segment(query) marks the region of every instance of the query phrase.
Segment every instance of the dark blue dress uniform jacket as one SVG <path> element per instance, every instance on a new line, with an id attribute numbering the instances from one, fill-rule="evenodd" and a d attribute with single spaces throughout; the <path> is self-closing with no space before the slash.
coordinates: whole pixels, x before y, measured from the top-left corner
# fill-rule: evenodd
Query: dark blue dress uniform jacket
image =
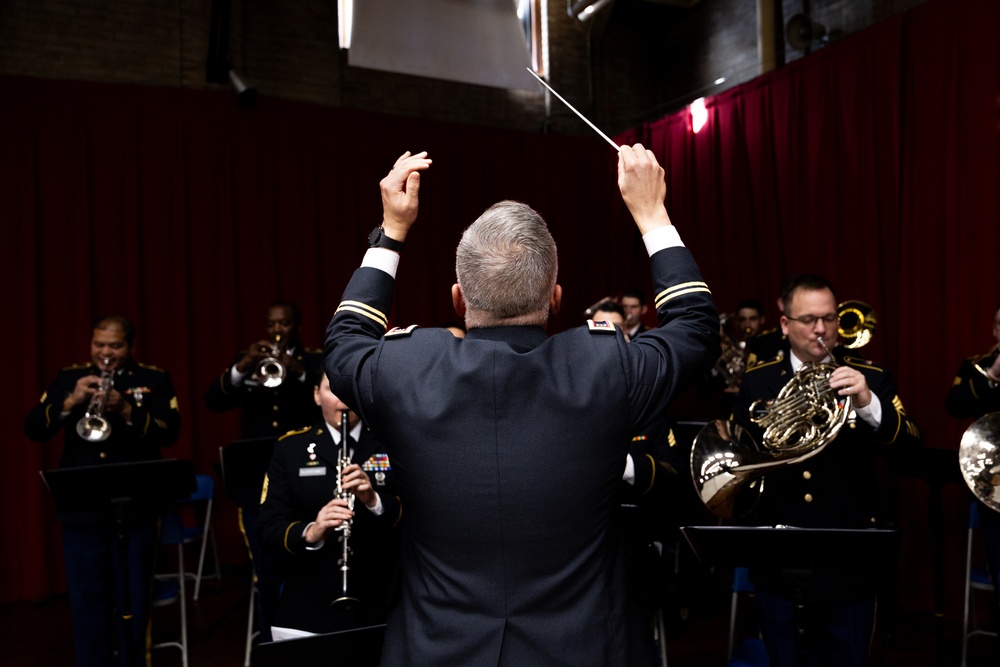
<path id="1" fill-rule="evenodd" d="M 118 414 L 104 414 L 112 429 L 109 438 L 102 442 L 87 442 L 76 433 L 76 424 L 86 413 L 88 403 L 77 406 L 64 420 L 60 419 L 63 401 L 71 394 L 79 378 L 91 375 L 100 376 L 99 370 L 91 363 L 67 367 L 61 370 L 51 385 L 25 419 L 25 431 L 28 438 L 38 441 L 46 441 L 63 429 L 65 436 L 65 444 L 59 466 L 63 468 L 161 459 L 161 448 L 172 444 L 177 440 L 180 430 L 180 415 L 175 391 L 169 376 L 164 370 L 128 360 L 114 376 L 113 385 L 132 406 L 132 424 L 128 425 Z"/>
<path id="2" fill-rule="evenodd" d="M 341 614 L 329 604 L 340 595 L 342 583 L 339 561 L 342 550 L 338 533 L 329 534 L 322 548 L 310 551 L 301 533 L 336 493 L 339 450 L 324 422 L 302 431 L 287 434 L 276 443 L 261 499 L 258 533 L 264 548 L 281 557 L 282 590 L 274 625 L 322 633 L 385 622 L 386 600 L 390 581 L 394 578 L 398 557 L 398 527 L 402 511 L 392 481 L 391 463 L 379 458 L 385 448 L 364 429 L 351 460 L 365 469 L 383 504 L 383 513 L 377 517 L 357 502 L 349 542 L 349 592 L 361 602 L 355 614 Z"/>
<path id="3" fill-rule="evenodd" d="M 858 417 L 853 428 L 845 424 L 834 439 L 818 454 L 802 463 L 773 469 L 764 475 L 764 487 L 757 507 L 745 522 L 760 525 L 784 525 L 812 528 L 837 528 L 856 529 L 884 527 L 876 466 L 876 457 L 891 455 L 903 456 L 907 447 L 919 446 L 922 436 L 918 427 L 907 415 L 896 391 L 896 385 L 888 370 L 856 357 L 848 356 L 851 351 L 837 348 L 834 353 L 838 364 L 851 366 L 863 374 L 870 389 L 880 399 L 882 411 L 881 424 L 876 430 Z M 749 429 L 758 445 L 762 447 L 762 429 L 749 421 L 749 406 L 757 399 L 773 400 L 792 377 L 791 357 L 786 353 L 775 360 L 762 362 L 745 373 L 734 413 L 735 420 Z M 854 572 L 839 577 L 835 574 L 812 584 L 812 594 L 816 601 L 833 601 L 858 597 L 871 591 L 871 581 L 863 581 Z M 769 577 L 759 572 L 758 585 L 767 580 L 782 592 L 790 594 L 779 574 Z"/>
<path id="4" fill-rule="evenodd" d="M 627 601 L 619 546 L 607 534 L 631 438 L 664 410 L 673 395 L 714 363 L 718 353 L 718 319 L 711 297 L 688 250 L 668 247 L 651 258 L 660 326 L 626 344 L 621 332 L 591 332 L 585 325 L 548 338 L 541 327 L 474 328 L 461 340 L 442 329 L 414 329 L 408 334 L 384 337 L 394 279 L 378 269 L 362 267 L 355 274 L 328 329 L 325 366 L 333 391 L 355 409 L 388 449 L 405 512 L 401 591 L 390 611 L 382 661 L 386 665 L 638 665 L 655 663 L 648 628 L 644 628 L 635 605 Z"/>
<path id="5" fill-rule="evenodd" d="M 206 390 L 204 401 L 206 407 L 215 412 L 223 412 L 242 407 L 242 432 L 244 438 L 272 437 L 277 438 L 291 431 L 308 427 L 321 418 L 320 412 L 313 399 L 313 389 L 321 371 L 322 355 L 319 351 L 300 346 L 291 353 L 306 368 L 306 378 L 303 382 L 296 378 L 286 377 L 278 387 L 265 387 L 259 380 L 255 372 L 250 372 L 239 386 L 232 385 L 231 368 L 244 357 L 245 351 L 238 352 L 231 363 Z"/>

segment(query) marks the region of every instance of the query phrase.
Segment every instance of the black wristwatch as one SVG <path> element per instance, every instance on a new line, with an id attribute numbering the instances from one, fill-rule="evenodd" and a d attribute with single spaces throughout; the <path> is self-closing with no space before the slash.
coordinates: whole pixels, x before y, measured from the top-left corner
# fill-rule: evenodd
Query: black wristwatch
<path id="1" fill-rule="evenodd" d="M 397 252 L 401 252 L 404 246 L 404 243 L 391 238 L 386 235 L 382 225 L 377 225 L 368 236 L 369 247 L 374 248 L 385 248 Z"/>

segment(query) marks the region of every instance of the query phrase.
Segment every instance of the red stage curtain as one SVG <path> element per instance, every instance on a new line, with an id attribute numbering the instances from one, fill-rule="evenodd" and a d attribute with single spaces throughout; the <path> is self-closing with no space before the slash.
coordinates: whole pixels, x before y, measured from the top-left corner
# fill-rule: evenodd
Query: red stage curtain
<path id="1" fill-rule="evenodd" d="M 217 447 L 237 436 L 237 416 L 209 414 L 200 404 L 204 390 L 237 349 L 260 336 L 264 306 L 281 297 L 303 307 L 305 343 L 315 347 L 380 213 L 377 183 L 401 150 L 429 150 L 436 163 L 423 181 L 421 219 L 401 264 L 393 323 L 435 325 L 451 317 L 448 289 L 453 281 L 453 250 L 462 229 L 489 204 L 504 197 L 529 202 L 548 219 L 558 242 L 566 301 L 553 330 L 577 323 L 586 304 L 635 284 L 649 287 L 645 256 L 615 191 L 615 157 L 600 139 L 547 136 L 404 119 L 260 98 L 258 109 L 240 110 L 230 94 L 1 77 L 6 102 L 0 106 L 0 205 L 8 242 L 3 274 L 14 324 L 5 337 L 20 391 L 0 405 L 0 414 L 17 425 L 60 367 L 87 358 L 88 326 L 94 315 L 119 311 L 137 322 L 139 359 L 169 369 L 177 386 L 184 419 L 182 439 L 168 454 L 193 458 L 201 471 L 217 459 Z M 925 430 L 928 445 L 955 448 L 963 427 L 944 416 L 942 402 L 960 358 L 989 348 L 992 312 L 1000 301 L 998 248 L 1000 5 L 988 0 L 935 0 L 708 101 L 709 124 L 692 134 L 686 111 L 634 129 L 620 139 L 643 141 L 661 157 L 667 172 L 669 210 L 725 311 L 747 295 L 764 300 L 772 325 L 780 280 L 790 272 L 819 271 L 833 280 L 841 297 L 867 300 L 879 313 L 880 327 L 866 355 L 892 368 L 908 411 Z M 0 487 L 3 512 L 0 602 L 41 596 L 62 589 L 61 554 L 50 503 L 35 471 L 56 465 L 60 445 L 30 443 L 14 428 Z M 907 537 L 904 605 L 927 606 L 929 579 L 923 483 L 903 481 L 893 492 Z M 950 542 L 960 542 L 967 494 L 953 485 L 946 495 Z M 233 537 L 231 507 L 219 526 Z"/>
<path id="2" fill-rule="evenodd" d="M 991 338 L 992 315 L 1000 302 L 1000 224 L 1000 4 L 987 0 L 933 1 L 707 101 L 709 122 L 695 135 L 687 110 L 624 133 L 620 141 L 644 140 L 667 167 L 672 213 L 688 224 L 683 237 L 693 248 L 722 310 L 732 310 L 741 298 L 756 297 L 767 305 L 769 322 L 777 324 L 775 301 L 785 275 L 816 271 L 833 280 L 840 298 L 866 300 L 878 313 L 879 327 L 864 355 L 886 365 L 895 375 L 905 407 L 924 429 L 926 446 L 955 449 L 965 425 L 947 417 L 942 404 L 962 357 L 986 351 L 996 341 Z M 899 525 L 905 531 L 900 590 L 903 606 L 930 606 L 931 583 L 926 484 L 904 480 L 886 493 L 899 509 Z M 953 612 L 961 602 L 965 518 L 969 497 L 962 486 L 946 488 L 948 604 Z"/>

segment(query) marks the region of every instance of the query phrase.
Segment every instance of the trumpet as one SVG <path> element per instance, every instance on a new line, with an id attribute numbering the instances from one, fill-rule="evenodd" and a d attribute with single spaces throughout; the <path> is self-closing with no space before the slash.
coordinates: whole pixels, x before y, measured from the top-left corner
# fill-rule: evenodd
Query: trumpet
<path id="1" fill-rule="evenodd" d="M 92 397 L 85 414 L 76 424 L 76 432 L 83 439 L 90 442 L 100 442 L 106 440 L 111 435 L 111 427 L 108 421 L 102 416 L 113 384 L 113 373 L 108 367 L 111 361 L 111 357 L 103 357 L 102 362 L 102 370 L 98 387 Z"/>
<path id="2" fill-rule="evenodd" d="M 360 601 L 352 595 L 349 589 L 349 569 L 348 560 L 351 553 L 349 542 L 352 530 L 353 519 L 344 520 L 336 529 L 340 534 L 338 538 L 341 546 L 341 553 L 338 563 L 341 576 L 341 588 L 340 595 L 332 601 L 331 605 L 343 606 L 349 608 Z M 350 455 L 348 447 L 350 428 L 347 410 L 343 410 L 341 418 L 340 431 L 341 436 L 337 467 L 337 480 L 336 497 L 347 501 L 349 510 L 353 511 L 355 498 L 353 493 L 343 488 L 342 484 L 344 471 L 350 464 Z"/>
<path id="3" fill-rule="evenodd" d="M 282 353 L 281 338 L 280 334 L 275 336 L 275 340 L 271 345 L 269 351 L 269 355 L 259 363 L 256 372 L 261 382 L 265 387 L 272 388 L 280 386 L 283 382 L 286 375 L 286 367 L 280 362 L 280 357 Z"/>

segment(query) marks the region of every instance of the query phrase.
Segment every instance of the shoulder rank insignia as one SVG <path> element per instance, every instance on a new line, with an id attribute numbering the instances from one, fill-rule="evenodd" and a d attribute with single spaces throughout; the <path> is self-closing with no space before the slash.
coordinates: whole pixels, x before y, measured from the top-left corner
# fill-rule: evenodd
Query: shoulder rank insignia
<path id="1" fill-rule="evenodd" d="M 387 338 L 395 338 L 408 336 L 419 326 L 415 324 L 404 327 L 395 327 L 387 331 L 384 335 Z"/>
<path id="2" fill-rule="evenodd" d="M 616 330 L 615 324 L 605 321 L 601 321 L 587 320 L 587 325 L 590 332 L 597 333 L 609 333 L 614 334 Z"/>

